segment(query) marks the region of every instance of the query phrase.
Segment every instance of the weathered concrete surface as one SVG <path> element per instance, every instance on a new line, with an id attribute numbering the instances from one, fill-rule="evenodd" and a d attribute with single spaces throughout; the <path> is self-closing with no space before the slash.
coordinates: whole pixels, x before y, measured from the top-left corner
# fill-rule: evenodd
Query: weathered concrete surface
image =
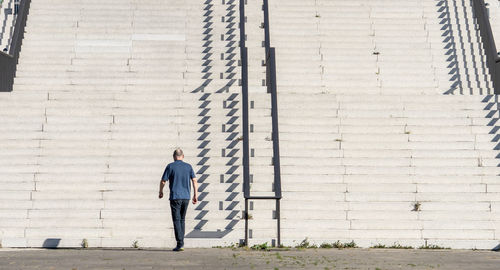
<path id="1" fill-rule="evenodd" d="M 363 269 L 416 269 L 472 269 L 476 270 L 485 269 L 498 269 L 500 262 L 500 253 L 487 251 L 455 250 L 393 250 L 371 249 L 351 249 L 345 250 L 329 249 L 305 250 L 253 251 L 225 249 L 189 249 L 180 253 L 176 253 L 166 250 L 32 250 L 0 249 L 0 269 L 5 270 L 31 269 L 72 270 L 98 269 L 100 270 L 117 269 L 121 270 L 154 269 L 170 270 L 177 269 L 201 269 L 205 270 L 218 269 Z"/>

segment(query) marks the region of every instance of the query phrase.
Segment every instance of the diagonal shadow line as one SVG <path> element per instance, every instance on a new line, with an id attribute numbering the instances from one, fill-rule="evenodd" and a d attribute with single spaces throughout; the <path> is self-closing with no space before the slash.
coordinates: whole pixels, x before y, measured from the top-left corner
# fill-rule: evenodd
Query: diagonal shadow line
<path id="1" fill-rule="evenodd" d="M 485 116 L 486 119 L 491 119 L 488 124 L 491 128 L 488 134 L 492 135 L 492 140 L 490 141 L 496 143 L 493 150 L 500 150 L 500 134 L 496 134 L 500 131 L 500 126 L 496 125 L 496 124 L 500 118 L 500 105 L 498 95 L 486 95 L 481 102 L 486 104 L 484 108 L 487 112 Z M 496 166 L 500 168 L 500 153 L 495 156 L 495 158 L 498 162 Z"/>
<path id="2" fill-rule="evenodd" d="M 462 77 L 460 71 L 458 60 L 457 47 L 456 42 L 454 36 L 453 26 L 451 20 L 450 8 L 447 0 L 438 2 L 438 12 L 440 13 L 438 17 L 443 19 L 439 22 L 442 25 L 441 30 L 443 32 L 442 36 L 444 37 L 443 42 L 445 44 L 444 48 L 448 50 L 446 55 L 450 54 L 450 57 L 446 60 L 451 63 L 447 66 L 450 70 L 450 74 L 455 74 L 451 79 L 453 83 L 449 90 L 444 92 L 445 95 L 454 94 L 457 88 L 461 94 L 463 92 Z"/>
<path id="3" fill-rule="evenodd" d="M 212 73 L 208 72 L 212 69 L 211 65 L 213 56 L 211 44 L 213 43 L 212 27 L 213 25 L 213 9 L 212 0 L 206 0 L 204 10 L 205 10 L 204 19 L 206 29 L 202 38 L 204 50 L 203 63 L 204 68 L 202 72 L 205 74 L 201 77 L 206 81 L 190 93 L 195 93 L 204 92 L 205 88 L 212 82 Z M 226 218 L 231 220 L 224 230 L 210 231 L 203 231 L 202 228 L 209 222 L 203 218 L 207 215 L 208 210 L 204 210 L 208 202 L 202 201 L 208 194 L 207 189 L 209 184 L 205 183 L 203 187 L 203 192 L 199 195 L 204 197 L 199 201 L 204 205 L 200 205 L 196 210 L 200 211 L 196 219 L 200 220 L 193 230 L 184 236 L 187 238 L 222 238 L 231 232 L 239 221 L 236 216 L 239 211 L 232 211 L 230 215 Z M 210 125 L 210 110 L 208 106 L 211 102 L 210 98 L 211 94 L 206 93 L 199 100 L 201 103 L 199 116 L 203 118 L 199 122 L 200 126 L 201 124 L 199 142 L 201 140 L 199 157 L 203 157 L 199 164 L 204 166 L 197 173 L 205 173 L 209 166 L 209 157 L 207 157 L 210 150 L 205 148 L 210 141 L 208 132 L 206 131 Z M 237 55 L 233 54 L 237 43 L 233 40 L 235 36 L 231 35 L 235 30 L 236 23 L 228 22 L 227 32 L 228 36 L 226 48 L 228 67 L 227 73 L 229 73 L 226 84 L 214 93 L 220 93 L 229 92 L 229 88 L 236 83 L 236 79 L 232 79 L 236 74 L 231 73 L 236 67 L 236 61 L 232 59 Z M 230 162 L 226 165 L 231 167 L 228 172 L 231 172 L 228 180 L 232 187 L 239 185 L 234 183 L 238 175 L 234 174 L 237 167 L 232 164 L 238 159 L 233 156 L 236 152 L 234 148 L 231 152 Z M 231 112 L 227 116 L 231 118 L 227 123 L 232 123 L 236 117 L 234 115 L 237 111 L 234 100 L 238 95 L 233 93 L 228 100 L 223 103 L 232 102 L 230 108 L 224 108 Z M 231 0 L 225 5 L 230 5 L 227 10 L 227 16 L 233 16 L 235 5 L 230 4 L 236 0 Z M 231 188 L 226 192 L 230 193 L 229 197 L 231 201 L 240 193 L 234 192 L 234 188 Z M 234 208 L 239 202 L 231 202 L 230 208 Z M 201 178 L 205 179 L 210 175 L 206 174 L 202 174 Z M 232 140 L 228 148 L 234 147 Z"/>
<path id="4" fill-rule="evenodd" d="M 459 19 L 460 18 L 459 13 L 458 7 L 457 0 L 453 0 L 453 11 L 455 15 L 455 21 L 457 28 L 457 32 L 459 39 L 459 43 L 461 47 L 461 53 L 465 71 L 464 72 L 468 90 L 469 90 L 469 94 L 473 94 L 472 86 L 471 83 L 471 79 L 468 70 L 468 62 L 466 56 L 466 52 L 464 40 L 464 36 L 462 28 Z M 459 94 L 464 94 L 463 89 L 462 90 Z"/>
<path id="5" fill-rule="evenodd" d="M 483 94 L 479 78 L 476 56 L 472 40 L 471 33 L 471 32 L 476 29 L 470 29 L 469 18 L 469 13 L 466 6 L 465 0 L 461 0 L 462 2 L 462 7 L 464 16 L 465 24 L 466 31 L 468 44 L 470 44 L 470 48 L 471 58 L 472 56 L 471 62 L 473 66 L 473 70 L 475 78 L 475 81 L 478 88 L 482 92 L 479 94 Z"/>

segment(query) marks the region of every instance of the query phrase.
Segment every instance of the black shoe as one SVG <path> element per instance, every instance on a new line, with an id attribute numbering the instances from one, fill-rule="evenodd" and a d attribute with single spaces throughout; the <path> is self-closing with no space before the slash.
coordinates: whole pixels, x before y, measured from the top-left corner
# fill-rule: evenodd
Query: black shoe
<path id="1" fill-rule="evenodd" d="M 177 247 L 172 250 L 175 252 L 185 251 L 184 250 L 184 248 L 182 247 Z"/>

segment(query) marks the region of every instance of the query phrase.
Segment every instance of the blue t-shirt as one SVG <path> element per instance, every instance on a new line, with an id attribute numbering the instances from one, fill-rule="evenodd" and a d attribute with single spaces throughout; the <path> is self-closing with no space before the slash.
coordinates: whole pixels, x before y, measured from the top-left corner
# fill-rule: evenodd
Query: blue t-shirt
<path id="1" fill-rule="evenodd" d="M 190 200 L 190 192 L 191 188 L 190 184 L 190 180 L 196 177 L 191 165 L 180 160 L 175 161 L 175 162 L 168 164 L 166 168 L 162 177 L 162 181 L 169 181 L 169 185 L 170 193 L 169 200 L 186 199 Z"/>

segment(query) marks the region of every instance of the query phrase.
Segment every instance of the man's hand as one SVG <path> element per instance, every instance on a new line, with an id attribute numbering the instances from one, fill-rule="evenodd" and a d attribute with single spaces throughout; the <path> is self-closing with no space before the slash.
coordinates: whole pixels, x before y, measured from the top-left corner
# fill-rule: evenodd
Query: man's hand
<path id="1" fill-rule="evenodd" d="M 159 199 L 162 199 L 163 197 L 163 191 L 166 181 L 163 181 L 163 178 L 160 182 L 159 193 Z"/>
<path id="2" fill-rule="evenodd" d="M 197 179 L 195 178 L 191 178 L 194 192 L 192 200 L 192 203 L 195 204 L 198 202 L 198 192 Z"/>

